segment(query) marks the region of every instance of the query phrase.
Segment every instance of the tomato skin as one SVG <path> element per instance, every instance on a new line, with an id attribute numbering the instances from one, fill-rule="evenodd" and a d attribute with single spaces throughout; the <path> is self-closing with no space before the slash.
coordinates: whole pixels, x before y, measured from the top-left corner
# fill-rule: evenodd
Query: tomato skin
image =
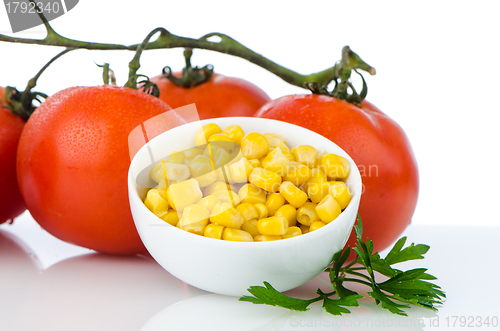
<path id="1" fill-rule="evenodd" d="M 218 74 L 213 74 L 210 80 L 192 88 L 185 88 L 177 86 L 168 79 L 161 75 L 151 78 L 151 81 L 158 85 L 160 92 L 159 98 L 174 108 L 180 107 L 189 104 L 195 103 L 201 120 L 211 118 L 238 116 L 252 116 L 263 105 L 272 99 L 261 89 L 255 85 L 242 79 L 233 77 L 228 77 Z M 176 73 L 177 76 L 181 74 Z"/>
<path id="2" fill-rule="evenodd" d="M 398 238 L 410 222 L 417 203 L 419 184 L 417 164 L 410 144 L 405 133 L 400 126 L 372 104 L 364 100 L 361 108 L 342 100 L 326 96 L 310 94 L 312 95 L 292 95 L 279 98 L 263 106 L 254 116 L 280 120 L 302 126 L 318 133 L 333 141 L 348 153 L 358 166 L 362 177 L 364 192 L 361 197 L 359 213 L 363 222 L 363 237 L 373 239 L 375 251 L 380 251 L 388 247 Z M 356 241 L 353 230 L 347 244 L 353 247 Z"/>
<path id="3" fill-rule="evenodd" d="M 171 107 L 155 97 L 129 88 L 104 85 L 95 87 L 74 87 L 63 90 L 48 98 L 30 117 L 20 138 L 17 162 L 18 179 L 20 188 L 28 209 L 36 221 L 47 231 L 59 239 L 104 253 L 126 255 L 145 252 L 145 248 L 135 228 L 129 206 L 128 198 L 127 177 L 130 160 L 128 145 L 128 135 L 136 127 L 146 120 L 171 109 Z"/>
<path id="4" fill-rule="evenodd" d="M 25 123 L 25 121 L 18 116 L 14 115 L 11 110 L 2 105 L 8 104 L 4 99 L 5 89 L 0 87 L 0 178 L 0 224 L 13 219 L 26 210 L 24 202 L 19 189 L 16 174 L 16 158 L 18 142 Z"/>

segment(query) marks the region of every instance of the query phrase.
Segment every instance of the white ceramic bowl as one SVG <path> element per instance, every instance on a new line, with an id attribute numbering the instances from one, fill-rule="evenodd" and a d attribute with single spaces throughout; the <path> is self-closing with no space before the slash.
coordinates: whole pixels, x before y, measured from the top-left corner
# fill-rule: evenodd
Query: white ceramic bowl
<path id="1" fill-rule="evenodd" d="M 267 281 L 279 291 L 289 290 L 305 283 L 321 273 L 331 262 L 333 255 L 344 247 L 356 218 L 362 188 L 360 174 L 357 167 L 348 154 L 331 141 L 320 135 L 302 127 L 279 121 L 259 118 L 232 117 L 205 120 L 186 124 L 170 130 L 158 136 L 141 148 L 132 161 L 129 172 L 128 182 L 130 205 L 135 224 L 141 238 L 152 257 L 165 269 L 179 279 L 193 286 L 214 293 L 235 296 L 245 295 L 249 286 L 256 285 L 263 285 L 263 281 Z M 304 235 L 279 241 L 263 242 L 234 242 L 211 239 L 186 232 L 166 223 L 149 211 L 142 201 L 147 189 L 137 185 L 136 177 L 143 169 L 151 164 L 151 156 L 156 160 L 166 157 L 172 152 L 193 147 L 195 134 L 203 124 L 216 123 L 223 129 L 232 124 L 239 124 L 245 132 L 276 133 L 284 137 L 291 148 L 303 144 L 311 145 L 321 152 L 325 150 L 342 156 L 349 159 L 351 170 L 346 183 L 352 194 L 351 202 L 337 219 L 318 230 Z"/>

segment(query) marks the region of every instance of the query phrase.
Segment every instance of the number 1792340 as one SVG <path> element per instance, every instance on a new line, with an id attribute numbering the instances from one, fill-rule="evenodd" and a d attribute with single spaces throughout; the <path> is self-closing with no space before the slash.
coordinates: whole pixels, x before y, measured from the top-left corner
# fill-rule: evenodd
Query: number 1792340
<path id="1" fill-rule="evenodd" d="M 488 316 L 484 317 L 480 316 L 449 316 L 445 318 L 447 326 L 448 327 L 491 327 L 495 328 L 499 326 L 499 320 L 497 316 Z"/>
<path id="2" fill-rule="evenodd" d="M 45 5 L 41 2 L 36 3 L 34 2 L 23 2 L 9 1 L 5 3 L 6 9 L 8 14 L 15 13 L 57 13 L 61 10 L 60 5 L 57 1 L 48 1 Z"/>

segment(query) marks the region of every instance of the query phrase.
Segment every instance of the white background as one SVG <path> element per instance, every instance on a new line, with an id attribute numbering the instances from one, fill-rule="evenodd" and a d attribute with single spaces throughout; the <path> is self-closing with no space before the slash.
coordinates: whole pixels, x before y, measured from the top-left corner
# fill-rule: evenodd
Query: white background
<path id="1" fill-rule="evenodd" d="M 79 4 L 65 15 L 51 22 L 56 31 L 69 38 L 99 42 L 126 44 L 139 43 L 153 29 L 160 26 L 177 35 L 197 38 L 209 32 L 219 32 L 227 34 L 259 53 L 286 67 L 303 74 L 320 71 L 331 66 L 339 59 L 342 47 L 347 44 L 378 71 L 376 76 L 366 77 L 369 87 L 368 99 L 401 125 L 411 141 L 419 166 L 421 182 L 419 201 L 413 220 L 414 224 L 500 225 L 497 210 L 500 180 L 498 175 L 500 131 L 498 125 L 500 76 L 499 3 L 495 1 L 468 2 L 452 1 L 421 1 L 417 2 L 385 1 L 244 1 L 112 1 L 80 0 Z M 51 66 L 41 78 L 36 90 L 51 94 L 70 86 L 102 84 L 101 71 L 94 63 L 109 62 L 121 85 L 125 83 L 132 51 L 95 51 L 77 50 L 66 55 Z M 0 43 L 0 86 L 10 85 L 23 90 L 28 80 L 60 49 L 54 47 Z M 193 65 L 213 64 L 217 73 L 245 78 L 261 87 L 273 98 L 306 91 L 290 85 L 264 70 L 244 60 L 208 51 L 194 50 Z M 183 64 L 182 49 L 146 51 L 142 57 L 140 73 L 152 76 L 160 74 L 162 67 L 168 65 L 179 71 Z M 44 38 L 44 27 L 37 27 L 15 35 L 28 38 Z M 0 8 L 0 33 L 12 35 L 5 10 Z"/>

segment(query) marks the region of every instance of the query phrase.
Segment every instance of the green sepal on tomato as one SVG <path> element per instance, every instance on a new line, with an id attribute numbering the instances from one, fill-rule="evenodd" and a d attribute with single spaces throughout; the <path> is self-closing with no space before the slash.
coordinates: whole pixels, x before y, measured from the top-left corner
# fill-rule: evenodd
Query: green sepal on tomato
<path id="1" fill-rule="evenodd" d="M 200 120 L 212 118 L 236 116 L 252 116 L 262 105 L 271 100 L 267 94 L 261 89 L 255 85 L 245 80 L 239 78 L 226 76 L 219 74 L 213 74 L 210 80 L 194 87 L 186 88 L 178 86 L 165 77 L 161 75 L 151 78 L 150 81 L 156 83 L 160 91 L 160 99 L 175 108 L 189 104 L 195 103 L 199 114 Z"/>
<path id="2" fill-rule="evenodd" d="M 74 87 L 63 90 L 50 97 L 36 109 L 27 122 L 20 138 L 17 161 L 17 170 L 19 186 L 27 207 L 35 220 L 47 231 L 61 240 L 104 253 L 126 255 L 146 252 L 134 225 L 128 201 L 127 176 L 131 157 L 129 153 L 128 138 L 131 131 L 145 121 L 170 110 L 170 106 L 157 98 L 143 92 L 126 87 L 105 85 L 94 87 Z"/>
<path id="3" fill-rule="evenodd" d="M 346 151 L 356 163 L 362 176 L 363 188 L 359 212 L 364 224 L 363 237 L 372 239 L 375 244 L 374 251 L 380 251 L 386 248 L 396 240 L 411 221 L 417 202 L 419 183 L 417 164 L 409 141 L 404 131 L 398 124 L 369 102 L 364 101 L 358 106 L 331 96 L 314 94 L 301 94 L 282 97 L 265 104 L 254 116 L 286 121 L 310 129 L 330 139 Z M 347 244 L 354 248 L 356 237 L 353 231 Z"/>

